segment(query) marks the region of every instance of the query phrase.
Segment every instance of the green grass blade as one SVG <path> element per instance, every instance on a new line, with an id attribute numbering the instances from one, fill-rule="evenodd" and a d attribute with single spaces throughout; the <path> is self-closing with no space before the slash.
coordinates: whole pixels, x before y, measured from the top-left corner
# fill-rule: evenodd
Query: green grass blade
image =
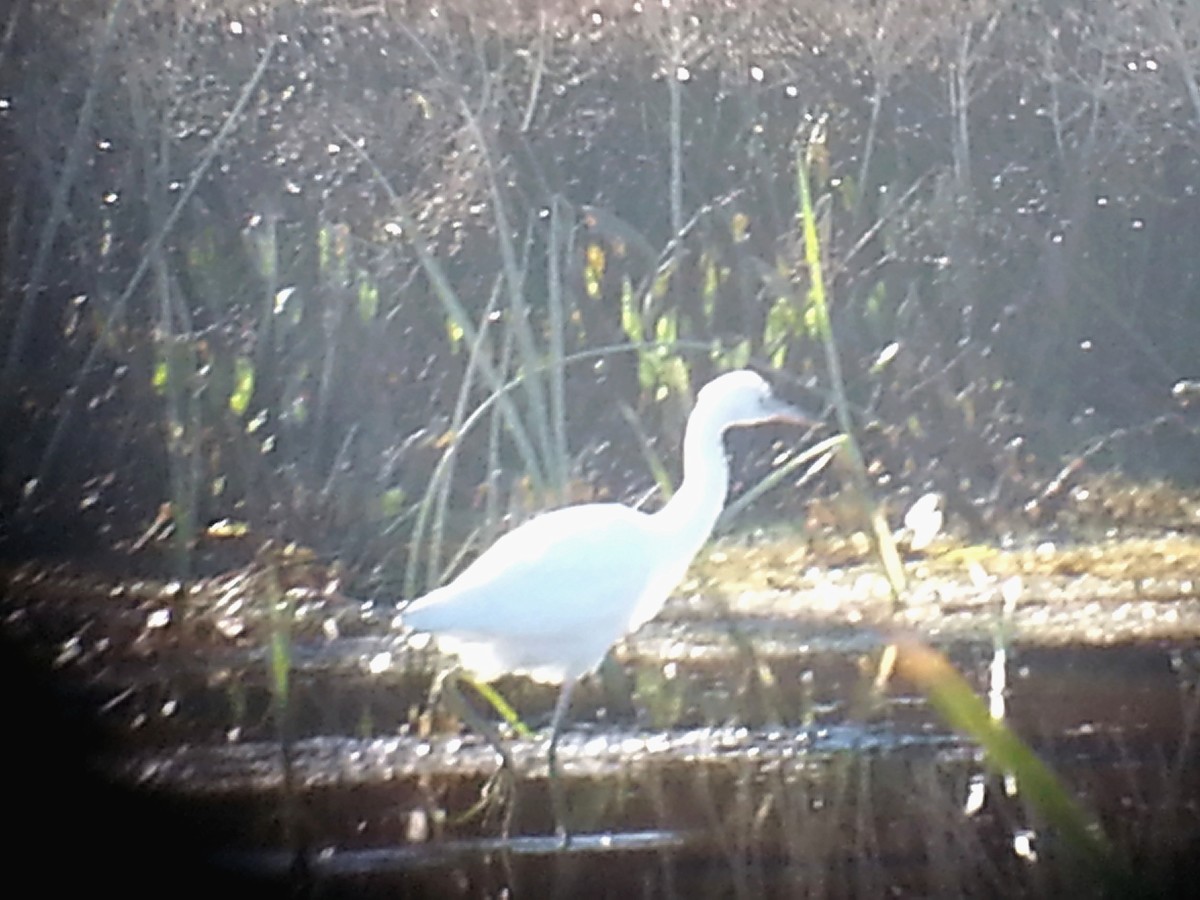
<path id="1" fill-rule="evenodd" d="M 482 696 L 514 731 L 520 738 L 528 738 L 532 736 L 532 732 L 524 723 L 513 708 L 497 690 L 488 683 L 478 681 L 468 675 L 460 675 L 461 680 L 471 685 L 474 690 Z"/>
<path id="2" fill-rule="evenodd" d="M 1022 795 L 1047 824 L 1054 828 L 1066 844 L 1099 878 L 1105 887 L 1123 892 L 1130 886 L 1131 875 L 1117 860 L 1099 825 L 1073 800 L 1054 773 L 1025 742 L 1000 721 L 992 717 L 987 706 L 944 655 L 914 637 L 895 639 L 890 649 L 895 653 L 895 672 L 922 691 L 936 710 L 951 727 L 977 741 L 985 751 L 987 764 L 1000 775 L 1011 774 L 1016 777 Z"/>

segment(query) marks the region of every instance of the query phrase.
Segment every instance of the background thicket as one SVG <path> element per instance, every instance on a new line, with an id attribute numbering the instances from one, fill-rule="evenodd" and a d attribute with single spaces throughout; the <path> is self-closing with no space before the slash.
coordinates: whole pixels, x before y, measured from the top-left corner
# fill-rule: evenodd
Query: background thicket
<path id="1" fill-rule="evenodd" d="M 797 224 L 796 165 L 805 147 L 812 162 L 835 331 L 875 474 L 885 492 L 942 491 L 959 521 L 979 530 L 1037 498 L 1066 460 L 1194 481 L 1200 457 L 1185 408 L 1198 338 L 1200 6 L 1163 0 L 1016 4 L 991 0 L 521 3 L 169 2 L 66 3 L 16 0 L 0 25 L 0 534 L 13 552 L 194 544 L 208 524 L 233 519 L 258 533 L 298 538 L 363 565 L 399 561 L 455 508 L 483 520 L 590 492 L 628 496 L 648 486 L 646 447 L 672 461 L 689 390 L 722 367 L 749 362 L 783 371 L 802 389 L 819 389 L 822 375 Z"/>

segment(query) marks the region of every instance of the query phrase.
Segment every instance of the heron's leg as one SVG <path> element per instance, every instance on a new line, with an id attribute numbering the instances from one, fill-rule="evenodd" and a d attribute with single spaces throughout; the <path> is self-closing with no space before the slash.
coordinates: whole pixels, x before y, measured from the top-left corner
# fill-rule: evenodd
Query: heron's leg
<path id="1" fill-rule="evenodd" d="M 501 768 L 489 778 L 484 787 L 483 805 L 491 804 L 493 798 L 492 791 L 496 786 L 500 788 L 499 802 L 503 802 L 506 797 L 512 798 L 506 805 L 502 828 L 503 836 L 507 838 L 517 810 L 518 802 L 516 771 L 512 758 L 499 731 L 494 724 L 479 715 L 463 696 L 460 685 L 464 683 L 474 684 L 473 680 L 459 668 L 453 668 L 444 672 L 435 683 L 432 694 L 437 698 L 443 698 L 451 711 L 484 737 L 501 758 Z"/>
<path id="2" fill-rule="evenodd" d="M 557 745 L 562 723 L 568 710 L 572 693 L 576 682 L 574 678 L 563 683 L 551 720 L 551 732 L 548 753 L 548 779 L 556 832 L 564 847 L 570 843 L 570 836 L 567 824 L 567 810 L 557 770 Z"/>

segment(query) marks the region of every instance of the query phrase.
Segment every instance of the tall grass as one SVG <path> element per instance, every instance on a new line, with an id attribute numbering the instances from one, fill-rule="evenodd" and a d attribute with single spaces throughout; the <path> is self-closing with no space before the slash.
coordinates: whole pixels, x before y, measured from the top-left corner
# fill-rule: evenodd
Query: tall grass
<path id="1" fill-rule="evenodd" d="M 6 430 L 7 404 L 14 393 L 22 357 L 27 346 L 39 296 L 44 287 L 53 252 L 59 241 L 59 231 L 67 218 L 69 200 L 83 168 L 85 155 L 91 147 L 91 136 L 97 104 L 105 82 L 100 76 L 103 69 L 110 61 L 110 52 L 114 46 L 125 5 L 124 0 L 116 0 L 109 9 L 100 38 L 95 42 L 88 86 L 76 119 L 76 124 L 61 171 L 55 181 L 49 209 L 38 238 L 33 262 L 28 276 L 24 279 L 18 311 L 0 371 L 0 434 Z M 12 8 L 7 39 L 15 33 L 20 3 Z M 43 475 L 49 467 L 43 463 Z"/>
<path id="2" fill-rule="evenodd" d="M 514 240 L 514 217 L 492 140 L 473 104 L 468 104 L 461 90 L 452 88 L 459 114 L 473 138 L 486 178 L 500 268 L 492 297 L 482 315 L 473 319 L 437 258 L 427 248 L 413 214 L 360 142 L 339 129 L 339 134 L 370 167 L 389 199 L 394 214 L 447 318 L 468 353 L 465 372 L 447 431 L 447 446 L 434 469 L 423 496 L 416 501 L 402 591 L 407 597 L 444 579 L 443 550 L 451 490 L 463 438 L 494 405 L 504 436 L 513 442 L 534 507 L 561 503 L 567 496 L 573 459 L 568 443 L 565 379 L 568 365 L 587 354 L 568 354 L 570 324 L 577 312 L 569 307 L 568 258 L 580 250 L 571 237 L 574 208 L 552 193 L 543 211 L 532 213 L 525 232 L 541 231 L 541 242 L 527 241 L 545 247 L 545 284 L 537 287 L 546 300 L 545 320 L 539 324 L 524 297 L 530 287 L 528 254 L 520 254 Z M 656 268 L 639 286 L 625 280 L 621 299 L 622 325 L 631 343 L 598 351 L 593 355 L 634 351 L 638 356 L 642 386 L 657 392 L 687 395 L 691 368 L 682 356 L 689 344 L 676 331 L 678 312 L 657 302 L 681 263 L 682 240 L 706 211 L 684 222 L 682 199 L 682 124 L 672 120 L 671 195 L 673 234 L 666 248 L 657 253 L 640 234 L 629 237 L 629 246 L 642 247 Z M 743 341 L 741 354 L 713 342 L 699 345 L 710 359 L 748 361 L 748 346 Z M 603 278 L 604 253 L 594 244 L 586 247 L 585 281 Z M 487 490 L 488 516 L 476 533 L 486 538 L 496 532 L 496 491 Z M 489 418 L 493 431 L 488 443 L 488 479 L 492 478 L 500 459 L 495 419 Z M 414 34 L 408 36 L 434 69 L 441 72 L 439 61 Z M 673 77 L 669 88 L 673 110 L 680 105 L 682 85 Z M 651 466 L 665 495 L 670 492 L 663 466 Z M 681 41 L 675 22 L 672 46 L 680 53 Z M 479 392 L 485 399 L 473 407 L 470 398 Z M 605 221 L 619 230 L 620 222 L 609 216 Z M 502 310 L 497 327 L 492 325 L 493 313 Z M 485 95 L 483 109 L 492 99 Z"/>
<path id="3" fill-rule="evenodd" d="M 271 715 L 280 752 L 283 781 L 280 803 L 280 816 L 284 844 L 293 854 L 292 876 L 303 882 L 306 878 L 308 845 L 307 825 L 301 805 L 301 787 L 297 780 L 294 759 L 294 735 L 292 676 L 294 660 L 293 630 L 296 612 L 292 596 L 282 587 L 279 568 L 300 564 L 302 559 L 293 545 L 280 548 L 268 542 L 261 547 L 258 555 L 254 585 L 259 601 L 267 604 L 267 672 L 271 701 Z"/>
<path id="4" fill-rule="evenodd" d="M 822 242 L 819 236 L 818 220 L 812 197 L 809 174 L 814 162 L 827 156 L 825 124 L 818 121 L 805 141 L 797 143 L 796 166 L 799 213 L 808 278 L 808 302 L 815 330 L 824 350 L 829 384 L 839 428 L 845 440 L 842 446 L 846 462 L 843 468 L 849 479 L 849 488 L 856 500 L 887 578 L 895 608 L 900 605 L 906 586 L 906 576 L 882 506 L 873 501 L 865 460 L 855 437 L 856 432 L 837 345 L 832 330 L 824 276 Z"/>
<path id="5" fill-rule="evenodd" d="M 897 674 L 922 690 L 938 713 L 954 728 L 976 740 L 985 752 L 985 760 L 998 775 L 1014 779 L 1020 794 L 1081 862 L 1080 872 L 1117 896 L 1136 895 L 1132 877 L 1105 837 L 1098 822 L 1085 812 L 1070 795 L 1057 776 L 1016 734 L 997 718 L 943 654 L 912 638 L 899 637 L 892 640 Z"/>
<path id="6" fill-rule="evenodd" d="M 264 47 L 258 66 L 243 87 L 234 106 L 229 112 L 189 176 L 187 182 L 151 237 L 122 293 L 111 305 L 101 327 L 101 336 L 93 342 L 78 371 L 74 387 L 66 393 L 59 410 L 54 429 L 43 453 L 36 481 L 42 483 L 70 430 L 76 398 L 80 397 L 83 380 L 92 369 L 107 346 L 103 336 L 111 333 L 123 315 L 128 304 L 149 272 L 184 210 L 219 154 L 243 120 L 244 113 L 268 68 L 280 40 L 278 36 Z"/>
<path id="7" fill-rule="evenodd" d="M 1104 889 L 1123 894 L 1132 887 L 1129 873 L 1115 857 L 1097 822 L 1083 812 L 1050 768 L 1003 722 L 1002 707 L 995 697 L 990 709 L 944 656 L 914 637 L 893 636 L 881 662 L 877 684 L 882 686 L 894 671 L 918 687 L 949 725 L 978 742 L 989 765 L 1014 786 L 1051 828 L 1055 830 Z M 866 466 L 857 442 L 838 351 L 831 327 L 823 271 L 822 248 L 809 174 L 826 152 L 823 124 L 818 123 L 806 141 L 797 145 L 796 162 L 799 213 L 809 279 L 808 297 L 816 330 L 824 348 L 829 379 L 847 463 L 844 467 L 870 526 L 875 550 L 891 588 L 895 611 L 901 607 L 906 586 L 905 573 L 882 507 L 871 499 Z M 1006 627 L 1003 611 L 996 633 L 996 659 L 1003 665 Z"/>

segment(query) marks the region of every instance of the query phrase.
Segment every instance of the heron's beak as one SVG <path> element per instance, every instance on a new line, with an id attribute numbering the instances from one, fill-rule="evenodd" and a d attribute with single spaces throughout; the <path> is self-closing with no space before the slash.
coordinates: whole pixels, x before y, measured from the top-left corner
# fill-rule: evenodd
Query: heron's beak
<path id="1" fill-rule="evenodd" d="M 774 397 L 769 412 L 771 421 L 785 422 L 790 424 L 814 426 L 819 423 L 818 419 L 800 408 Z"/>

